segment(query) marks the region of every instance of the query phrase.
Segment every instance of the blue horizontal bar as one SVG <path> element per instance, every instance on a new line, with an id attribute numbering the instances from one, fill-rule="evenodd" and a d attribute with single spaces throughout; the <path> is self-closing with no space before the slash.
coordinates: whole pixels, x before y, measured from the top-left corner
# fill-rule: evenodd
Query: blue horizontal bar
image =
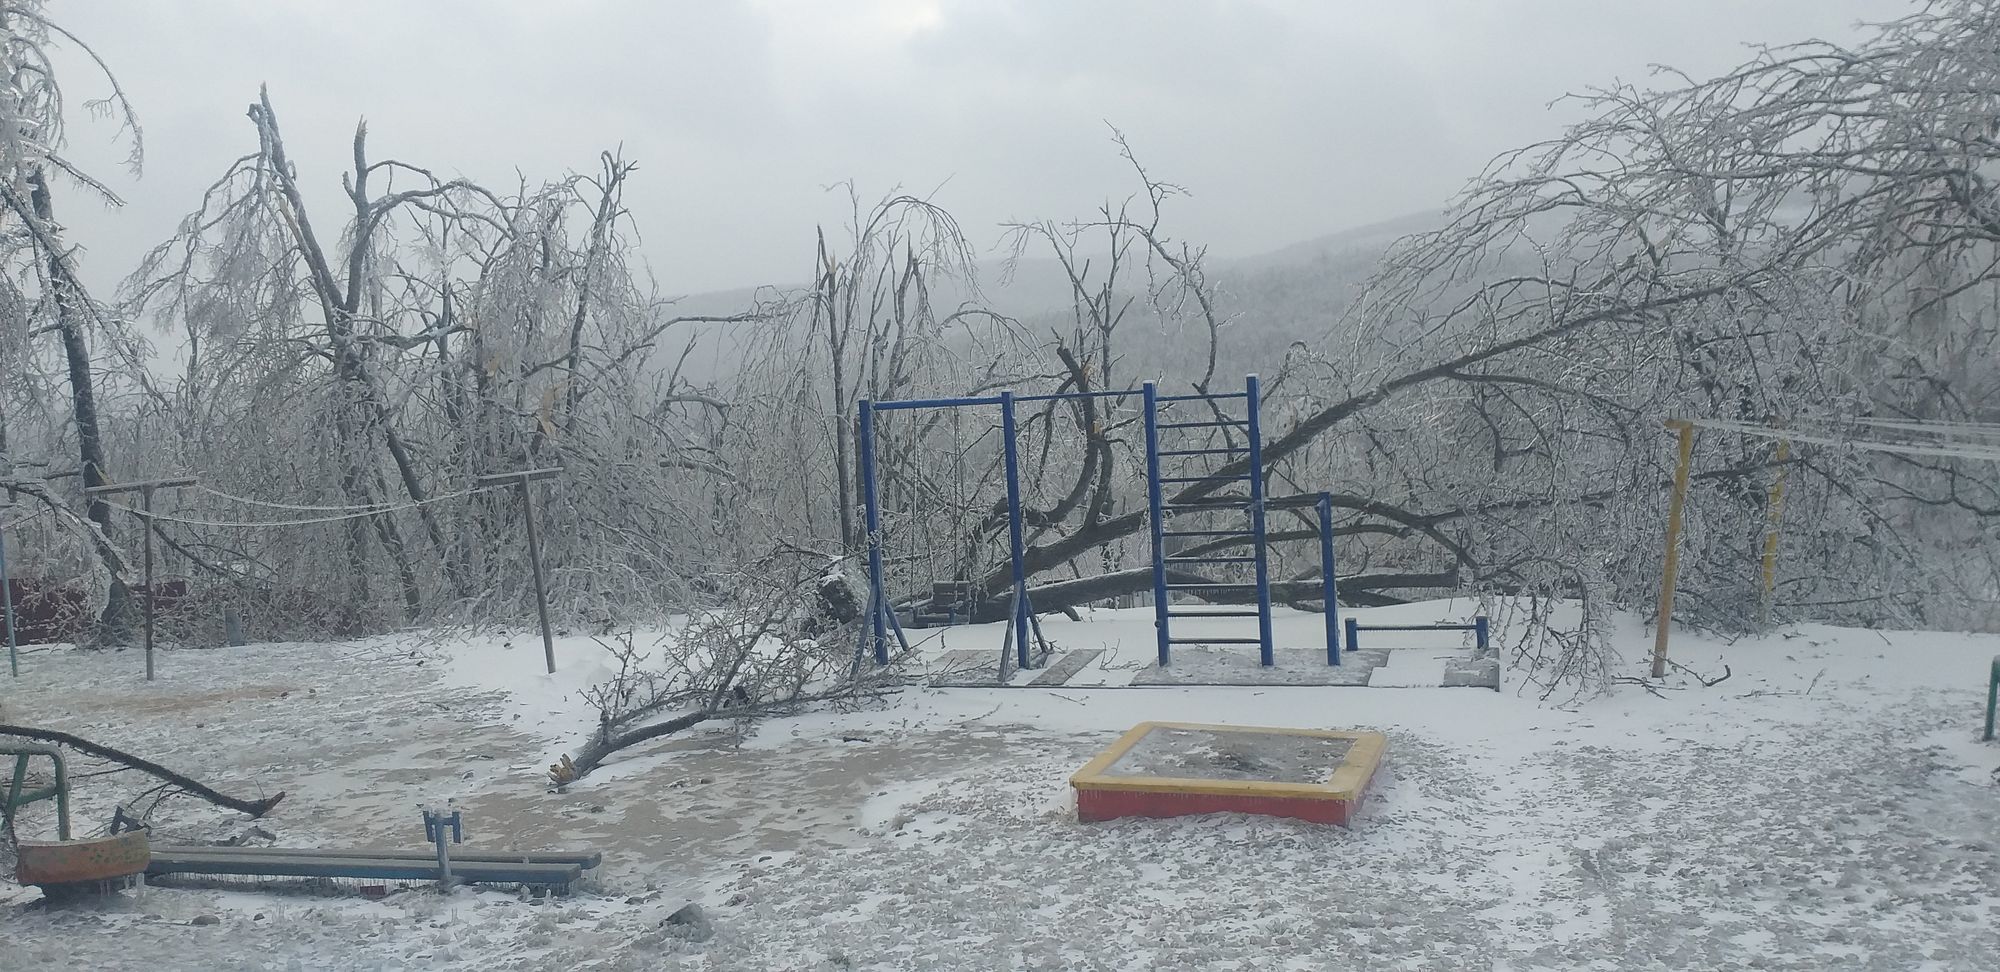
<path id="1" fill-rule="evenodd" d="M 1125 390 L 1123 391 L 1107 391 L 1052 393 L 1032 395 L 1015 395 L 1015 402 L 1034 402 L 1064 400 L 1136 397 L 1144 393 L 1140 390 Z"/>
<path id="2" fill-rule="evenodd" d="M 1357 629 L 1363 631 L 1469 631 L 1476 630 L 1476 624 L 1437 624 L 1435 625 L 1356 625 Z"/>
<path id="3" fill-rule="evenodd" d="M 872 406 L 875 411 L 882 411 L 996 405 L 1002 401 L 997 395 L 989 397 L 903 400 L 897 401 L 875 402 Z"/>
<path id="4" fill-rule="evenodd" d="M 1155 401 L 1162 402 L 1196 401 L 1213 400 L 1242 399 L 1247 397 L 1247 392 L 1232 392 L 1226 393 L 1196 394 L 1157 396 Z"/>

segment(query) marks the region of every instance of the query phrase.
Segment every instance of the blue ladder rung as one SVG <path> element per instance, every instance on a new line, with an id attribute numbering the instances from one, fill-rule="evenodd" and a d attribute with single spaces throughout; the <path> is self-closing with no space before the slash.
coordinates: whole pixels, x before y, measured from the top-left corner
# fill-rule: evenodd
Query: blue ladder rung
<path id="1" fill-rule="evenodd" d="M 1168 638 L 1168 644 L 1203 644 L 1226 645 L 1261 645 L 1262 641 L 1258 638 L 1242 638 L 1238 637 L 1226 638 L 1216 637 L 1198 638 Z"/>
<path id="2" fill-rule="evenodd" d="M 1240 512 L 1250 509 L 1250 501 L 1246 499 L 1215 503 L 1187 504 L 1171 504 L 1160 507 L 1163 512 L 1172 513 L 1211 512 Z"/>
<path id="3" fill-rule="evenodd" d="M 1244 453 L 1248 450 L 1232 447 L 1230 448 L 1217 448 L 1162 451 L 1156 454 L 1162 457 L 1181 457 L 1211 455 L 1231 455 Z"/>
<path id="4" fill-rule="evenodd" d="M 1224 420 L 1178 423 L 1159 423 L 1154 427 L 1162 429 L 1216 428 L 1221 427 L 1244 427 L 1248 424 L 1247 420 L 1230 419 Z"/>
<path id="5" fill-rule="evenodd" d="M 1212 400 L 1242 399 L 1247 397 L 1247 392 L 1229 392 L 1225 393 L 1192 394 L 1156 396 L 1154 401 L 1161 402 L 1168 402 Z"/>
<path id="6" fill-rule="evenodd" d="M 1238 556 L 1212 557 L 1200 556 L 1185 556 L 1167 555 L 1164 559 L 1170 563 L 1190 564 L 1201 563 L 1221 564 L 1240 563 L 1252 563 L 1256 562 L 1256 557 Z"/>

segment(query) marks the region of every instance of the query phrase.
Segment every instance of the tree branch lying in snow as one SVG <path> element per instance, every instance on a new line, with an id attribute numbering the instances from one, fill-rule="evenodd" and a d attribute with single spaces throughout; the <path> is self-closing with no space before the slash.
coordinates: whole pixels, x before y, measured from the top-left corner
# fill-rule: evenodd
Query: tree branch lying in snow
<path id="1" fill-rule="evenodd" d="M 716 719 L 766 714 L 812 703 L 880 694 L 881 689 L 853 665 L 854 628 L 843 624 L 825 641 L 808 634 L 817 607 L 818 579 L 824 568 L 817 559 L 786 548 L 714 578 L 719 588 L 733 592 L 725 603 L 693 614 L 682 627 L 659 640 L 651 657 L 637 650 L 628 634 L 602 643 L 619 661 L 619 673 L 609 682 L 591 687 L 583 695 L 600 710 L 597 730 L 577 750 L 550 766 L 550 782 L 559 787 L 583 778 L 615 752 Z M 690 710 L 666 720 L 631 728 L 650 716 L 677 708 Z"/>
<path id="2" fill-rule="evenodd" d="M 0 725 L 0 736 L 13 736 L 70 748 L 78 752 L 119 763 L 145 773 L 219 806 L 255 817 L 261 817 L 277 805 L 287 795 L 282 791 L 272 796 L 257 800 L 247 800 L 229 796 L 213 789 L 192 778 L 123 751 L 64 732 L 34 727 Z"/>

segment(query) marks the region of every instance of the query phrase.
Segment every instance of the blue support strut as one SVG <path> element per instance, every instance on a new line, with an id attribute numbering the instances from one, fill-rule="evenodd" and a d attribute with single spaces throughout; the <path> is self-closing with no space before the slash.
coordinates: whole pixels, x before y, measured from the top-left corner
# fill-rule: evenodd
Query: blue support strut
<path id="1" fill-rule="evenodd" d="M 1339 616 L 1337 602 L 1337 588 L 1333 539 L 1333 520 L 1330 493 L 1321 492 L 1317 501 L 1322 579 L 1322 595 L 1324 602 L 1324 619 L 1328 665 L 1341 665 L 1341 644 L 1339 634 Z"/>
<path id="2" fill-rule="evenodd" d="M 1153 566 L 1155 622 L 1156 628 L 1158 663 L 1162 668 L 1168 667 L 1170 660 L 1169 607 L 1162 517 L 1163 499 L 1161 482 L 1157 416 L 1156 411 L 1158 398 L 1155 384 L 1148 382 L 1142 386 L 1145 442 L 1146 446 L 1150 533 Z"/>
<path id="3" fill-rule="evenodd" d="M 1273 635 L 1266 535 L 1264 473 L 1261 460 L 1260 403 L 1258 377 L 1250 374 L 1246 379 L 1247 431 L 1249 456 L 1250 510 L 1254 540 L 1254 569 L 1258 606 L 1260 660 L 1263 667 L 1272 667 L 1274 663 Z"/>
<path id="4" fill-rule="evenodd" d="M 881 544 L 880 515 L 876 481 L 874 423 L 875 404 L 864 398 L 859 403 L 859 461 L 864 501 L 864 522 L 867 535 L 869 587 L 867 617 L 863 629 L 872 640 L 873 654 L 877 665 L 886 665 L 889 660 L 884 617 L 889 608 L 884 587 Z"/>
<path id="5" fill-rule="evenodd" d="M 1029 648 L 1031 607 L 1026 582 L 1024 533 L 1021 506 L 1014 399 L 1011 391 L 999 395 L 1002 418 L 1005 476 L 1008 501 L 1010 556 L 1015 591 L 1013 624 L 1016 635 L 1016 660 L 1019 668 L 1032 668 Z"/>

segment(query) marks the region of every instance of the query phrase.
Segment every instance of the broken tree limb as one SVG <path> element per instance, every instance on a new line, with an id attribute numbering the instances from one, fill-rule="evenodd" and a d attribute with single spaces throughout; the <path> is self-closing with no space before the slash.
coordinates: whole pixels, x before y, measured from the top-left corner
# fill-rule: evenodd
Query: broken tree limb
<path id="1" fill-rule="evenodd" d="M 555 786 L 563 786 L 576 781 L 587 775 L 612 754 L 643 742 L 669 735 L 714 719 L 735 718 L 769 714 L 812 703 L 840 699 L 872 698 L 895 693 L 894 687 L 849 685 L 830 691 L 753 704 L 718 704 L 625 732 L 612 733 L 601 730 L 580 748 L 574 758 L 566 754 L 550 768 L 550 779 Z"/>
<path id="2" fill-rule="evenodd" d="M 228 796 L 186 776 L 144 759 L 62 731 L 0 724 L 0 735 L 24 738 L 65 747 L 90 756 L 106 759 L 145 773 L 219 806 L 255 817 L 261 817 L 277 805 L 286 795 L 283 791 L 264 799 L 246 800 Z"/>
<path id="3" fill-rule="evenodd" d="M 563 760 L 551 769 L 551 780 L 558 785 L 565 785 L 587 775 L 612 753 L 639 743 L 687 729 L 721 715 L 721 709 L 704 709 L 627 732 L 612 734 L 600 732 L 581 748 L 573 760 L 566 753 Z"/>

